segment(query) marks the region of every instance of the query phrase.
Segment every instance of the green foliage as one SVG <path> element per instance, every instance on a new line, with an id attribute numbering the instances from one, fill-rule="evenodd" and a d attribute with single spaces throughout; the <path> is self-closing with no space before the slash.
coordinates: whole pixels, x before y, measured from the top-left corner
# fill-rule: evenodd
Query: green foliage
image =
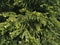
<path id="1" fill-rule="evenodd" d="M 60 31 L 59 33 L 60 29 L 60 0 L 48 0 L 50 1 L 46 0 L 1 0 L 0 3 L 0 45 L 60 45 Z"/>

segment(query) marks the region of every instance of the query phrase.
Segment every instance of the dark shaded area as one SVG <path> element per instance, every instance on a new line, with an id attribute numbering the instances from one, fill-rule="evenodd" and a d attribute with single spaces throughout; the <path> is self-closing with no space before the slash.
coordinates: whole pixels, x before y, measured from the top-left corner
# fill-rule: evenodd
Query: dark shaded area
<path id="1" fill-rule="evenodd" d="M 60 18 L 56 19 L 59 21 L 60 21 Z"/>
<path id="2" fill-rule="evenodd" d="M 7 21 L 5 20 L 9 18 L 10 17 L 6 17 L 0 16 L 0 23 Z"/>
<path id="3" fill-rule="evenodd" d="M 24 3 L 28 6 L 26 6 L 28 10 L 33 11 L 41 12 L 44 13 L 48 11 L 46 6 L 44 5 L 42 6 L 44 7 L 40 7 L 40 5 L 44 4 L 44 2 L 44 0 L 42 3 L 42 0 L 32 0 L 34 1 L 28 0 L 24 0 Z"/>
<path id="4" fill-rule="evenodd" d="M 0 13 L 3 12 L 7 12 L 11 11 L 11 10 L 14 6 L 13 7 L 14 0 L 0 0 Z"/>
<path id="5" fill-rule="evenodd" d="M 20 14 L 19 9 L 21 8 L 19 7 L 16 5 L 16 7 L 15 5 L 13 9 L 12 7 L 12 11 L 16 13 L 16 14 Z"/>
<path id="6" fill-rule="evenodd" d="M 58 16 L 56 17 L 59 22 L 60 22 L 60 15 L 56 15 Z"/>
<path id="7" fill-rule="evenodd" d="M 13 38 L 13 40 L 21 41 L 22 40 L 19 36 L 18 34 L 18 36 Z"/>

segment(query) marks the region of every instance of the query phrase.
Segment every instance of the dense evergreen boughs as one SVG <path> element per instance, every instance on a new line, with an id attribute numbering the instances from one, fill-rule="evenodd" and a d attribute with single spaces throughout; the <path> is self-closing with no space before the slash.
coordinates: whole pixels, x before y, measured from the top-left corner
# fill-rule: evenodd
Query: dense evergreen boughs
<path id="1" fill-rule="evenodd" d="M 60 45 L 60 31 L 59 33 L 60 29 L 60 0 L 0 0 L 0 45 Z"/>

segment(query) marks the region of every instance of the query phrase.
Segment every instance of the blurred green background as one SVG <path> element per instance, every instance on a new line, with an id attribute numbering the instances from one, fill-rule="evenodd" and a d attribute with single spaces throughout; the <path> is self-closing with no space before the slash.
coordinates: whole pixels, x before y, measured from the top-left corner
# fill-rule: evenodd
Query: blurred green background
<path id="1" fill-rule="evenodd" d="M 0 0 L 0 45 L 60 45 L 60 0 Z"/>

